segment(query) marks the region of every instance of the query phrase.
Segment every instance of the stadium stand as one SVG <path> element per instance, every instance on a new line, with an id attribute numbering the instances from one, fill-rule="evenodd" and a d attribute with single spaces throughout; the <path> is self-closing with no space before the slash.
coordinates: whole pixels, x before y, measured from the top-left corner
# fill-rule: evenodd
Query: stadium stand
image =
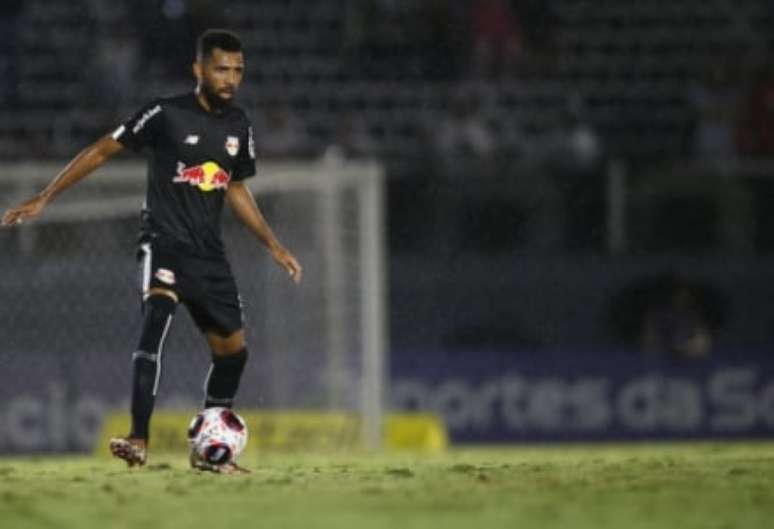
<path id="1" fill-rule="evenodd" d="M 5 160 L 66 159 L 150 98 L 191 88 L 190 63 L 195 35 L 210 24 L 231 27 L 241 34 L 247 47 L 248 81 L 239 97 L 261 131 L 263 107 L 283 106 L 300 121 L 310 144 L 304 153 L 312 157 L 325 152 L 345 117 L 355 115 L 371 141 L 365 142 L 387 167 L 391 294 L 421 313 L 393 314 L 391 334 L 398 348 L 456 345 L 458 329 L 467 324 L 474 339 L 523 326 L 520 336 L 503 336 L 500 344 L 606 343 L 612 338 L 599 320 L 606 302 L 624 283 L 656 265 L 637 260 L 643 256 L 662 258 L 657 267 L 697 267 L 739 297 L 755 289 L 743 281 L 762 282 L 769 265 L 755 262 L 759 275 L 752 274 L 748 255 L 772 255 L 771 167 L 688 162 L 689 169 L 671 162 L 692 156 L 704 98 L 728 109 L 727 124 L 736 129 L 741 118 L 740 101 L 753 90 L 757 72 L 771 65 L 774 8 L 769 0 L 577 1 L 564 0 L 512 2 L 523 48 L 512 70 L 493 74 L 473 68 L 473 40 L 467 9 L 479 0 L 442 1 L 232 0 L 224 8 L 215 2 L 170 0 L 103 3 L 95 0 L 29 0 L 2 3 L 3 38 L 10 52 L 0 58 L 6 98 L 0 114 L 0 155 Z M 608 240 L 612 207 L 609 164 L 577 176 L 545 164 L 546 148 L 569 113 L 577 113 L 598 137 L 605 161 L 614 159 L 629 188 L 619 186 L 622 241 L 614 252 Z M 475 97 L 477 117 L 491 130 L 495 152 L 489 167 L 448 164 L 464 174 L 493 177 L 453 180 L 436 161 L 433 138 L 460 93 Z M 730 319 L 728 335 L 756 344 L 770 341 L 762 299 L 735 301 L 737 319 Z M 715 68 L 727 68 L 729 93 L 697 96 Z M 40 227 L 38 251 L 55 238 L 60 253 L 78 241 Z M 726 284 L 728 265 L 718 259 L 705 269 L 704 256 L 740 254 L 735 279 Z M 135 222 L 127 221 L 119 235 L 82 235 L 86 239 L 131 242 Z M 547 314 L 559 315 L 568 300 L 585 310 L 546 325 Z M 610 251 L 632 261 L 583 261 L 589 254 L 599 258 Z M 613 267 L 592 279 L 585 268 Z M 433 268 L 427 276 L 410 273 L 429 262 Z M 546 257 L 564 261 L 553 270 L 542 261 Z M 699 260 L 699 264 L 669 259 L 687 255 Z M 429 322 L 422 332 L 416 330 L 417 319 Z M 540 300 L 524 309 L 520 299 Z"/>
<path id="2" fill-rule="evenodd" d="M 19 81 L 14 107 L 5 111 L 0 122 L 0 154 L 10 158 L 31 154 L 61 158 L 115 121 L 115 100 L 108 87 L 94 88 L 94 74 L 101 74 L 97 50 L 109 45 L 118 27 L 141 47 L 143 61 L 130 73 L 135 82 L 118 110 L 125 113 L 150 95 L 191 85 L 186 70 L 170 71 L 158 57 L 166 52 L 153 44 L 154 35 L 176 28 L 190 40 L 192 32 L 211 20 L 222 21 L 244 35 L 250 61 L 251 89 L 244 92 L 244 102 L 256 109 L 265 101 L 284 100 L 306 120 L 311 135 L 322 149 L 335 129 L 337 117 L 343 112 L 361 113 L 382 154 L 394 158 L 416 156 L 423 145 L 422 132 L 438 115 L 457 83 L 466 83 L 482 95 L 482 111 L 502 136 L 500 144 L 506 149 L 519 139 L 519 129 L 536 138 L 547 129 L 573 98 L 584 102 L 588 119 L 600 130 L 611 152 L 627 156 L 646 157 L 683 154 L 694 115 L 688 90 L 714 62 L 732 59 L 746 69 L 755 66 L 770 43 L 766 20 L 771 21 L 772 9 L 765 0 L 747 2 L 684 0 L 669 3 L 603 1 L 591 3 L 555 0 L 534 15 L 529 8 L 519 12 L 524 27 L 538 27 L 543 34 L 528 36 L 526 56 L 515 75 L 497 79 L 471 79 L 465 67 L 438 81 L 423 65 L 411 40 L 419 38 L 409 24 L 395 50 L 401 57 L 370 57 L 376 63 L 369 69 L 358 68 L 355 58 L 362 33 L 375 29 L 347 3 L 320 0 L 268 2 L 232 1 L 220 14 L 191 2 L 187 13 L 183 2 L 137 2 L 137 7 L 109 16 L 100 13 L 98 1 L 34 0 L 18 4 L 17 66 Z M 465 44 L 470 38 L 463 34 L 453 37 L 459 45 L 450 47 L 449 63 L 468 61 Z M 406 10 L 418 4 L 407 1 Z M 169 54 L 185 47 L 173 46 Z"/>

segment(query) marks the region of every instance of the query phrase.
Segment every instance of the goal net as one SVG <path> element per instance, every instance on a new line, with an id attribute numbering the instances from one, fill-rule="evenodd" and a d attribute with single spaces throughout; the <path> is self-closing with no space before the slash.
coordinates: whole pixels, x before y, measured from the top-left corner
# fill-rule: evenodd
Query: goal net
<path id="1" fill-rule="evenodd" d="M 381 436 L 385 375 L 385 261 L 382 168 L 372 162 L 324 161 L 261 164 L 258 175 L 248 181 L 263 212 L 279 239 L 295 254 L 304 268 L 304 281 L 297 287 L 227 207 L 223 221 L 223 235 L 242 298 L 250 357 L 237 399 L 237 408 L 280 410 L 348 411 L 359 414 L 366 446 L 378 446 Z M 135 253 L 139 211 L 144 197 L 145 169 L 142 163 L 112 162 L 57 199 L 39 220 L 19 228 L 0 232 L 0 292 L 4 301 L 1 307 L 0 366 L 13 380 L 0 388 L 1 419 L 0 452 L 76 449 L 89 447 L 101 413 L 128 408 L 132 356 L 138 337 L 140 318 Z M 177 312 L 166 343 L 157 409 L 192 409 L 202 404 L 202 385 L 210 362 L 206 341 L 196 330 L 186 310 Z M 43 164 L 3 165 L 2 174 L 14 176 L 0 207 L 6 207 L 40 189 L 61 167 Z"/>

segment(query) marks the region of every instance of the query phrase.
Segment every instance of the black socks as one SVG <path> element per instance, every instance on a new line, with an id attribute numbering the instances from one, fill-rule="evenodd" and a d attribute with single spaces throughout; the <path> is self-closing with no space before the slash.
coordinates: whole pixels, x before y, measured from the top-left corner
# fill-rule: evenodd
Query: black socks
<path id="1" fill-rule="evenodd" d="M 176 309 L 176 302 L 166 295 L 153 295 L 146 300 L 144 307 L 144 317 L 142 331 L 137 351 L 133 355 L 133 379 L 131 407 L 132 422 L 130 438 L 149 439 L 149 425 L 162 372 L 162 356 L 164 343 Z M 232 407 L 248 355 L 246 348 L 237 353 L 230 355 L 212 355 L 212 363 L 205 385 L 205 400 L 204 407 Z"/>
<path id="2" fill-rule="evenodd" d="M 133 378 L 131 407 L 132 423 L 130 438 L 148 439 L 150 418 L 152 413 L 155 399 L 160 381 L 162 364 L 162 355 L 164 344 L 176 307 L 176 302 L 168 296 L 162 295 L 153 295 L 146 300 L 143 310 L 144 317 L 141 335 L 137 351 L 133 355 Z"/>
<path id="3" fill-rule="evenodd" d="M 233 355 L 221 355 L 213 354 L 211 368 L 205 383 L 205 408 L 222 406 L 230 408 L 233 404 L 234 399 L 248 355 L 247 350 L 244 349 Z"/>

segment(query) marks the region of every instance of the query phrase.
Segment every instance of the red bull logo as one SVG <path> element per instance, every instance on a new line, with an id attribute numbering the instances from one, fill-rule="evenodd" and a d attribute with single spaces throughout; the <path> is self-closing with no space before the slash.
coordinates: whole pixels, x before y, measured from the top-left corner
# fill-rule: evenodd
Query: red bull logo
<path id="1" fill-rule="evenodd" d="M 209 192 L 218 189 L 226 189 L 231 179 L 230 175 L 215 162 L 209 161 L 199 165 L 187 167 L 181 162 L 178 162 L 177 175 L 173 179 L 173 183 L 187 183 L 190 185 L 198 187 L 201 191 Z"/>

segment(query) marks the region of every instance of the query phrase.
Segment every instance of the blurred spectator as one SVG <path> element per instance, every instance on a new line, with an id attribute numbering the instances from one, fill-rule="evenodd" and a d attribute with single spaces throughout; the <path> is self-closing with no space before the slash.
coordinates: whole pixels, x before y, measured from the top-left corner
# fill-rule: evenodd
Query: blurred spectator
<path id="1" fill-rule="evenodd" d="M 98 92 L 101 105 L 124 113 L 135 95 L 141 56 L 140 42 L 138 36 L 128 29 L 119 21 L 112 25 L 105 27 L 101 34 L 94 57 L 96 67 L 91 75 L 95 76 L 93 80 L 98 86 Z"/>
<path id="2" fill-rule="evenodd" d="M 93 24 L 93 29 L 88 32 L 93 37 L 91 49 L 86 58 L 90 61 L 89 67 L 82 69 L 83 95 L 73 107 L 65 122 L 59 124 L 57 143 L 63 150 L 69 134 L 79 144 L 82 140 L 81 135 L 89 137 L 96 130 L 108 130 L 132 111 L 133 99 L 137 95 L 141 56 L 141 36 L 130 22 L 131 16 L 128 6 L 120 3 L 110 4 L 96 0 L 87 0 L 88 20 Z"/>
<path id="3" fill-rule="evenodd" d="M 494 154 L 496 146 L 495 138 L 480 111 L 480 100 L 476 95 L 464 89 L 460 89 L 453 94 L 447 108 L 447 114 L 443 116 L 439 123 L 431 129 L 435 136 L 433 140 L 436 151 L 445 168 L 450 171 L 467 161 L 474 162 L 487 162 L 491 160 Z"/>
<path id="4" fill-rule="evenodd" d="M 474 0 L 470 12 L 470 24 L 473 42 L 472 73 L 473 77 L 495 77 L 512 74 L 523 53 L 524 41 L 520 22 L 508 0 Z"/>
<path id="5" fill-rule="evenodd" d="M 493 133 L 481 111 L 481 101 L 478 95 L 461 86 L 452 93 L 444 115 L 429 126 L 439 178 L 433 183 L 431 203 L 434 233 L 434 252 L 443 259 L 450 258 L 464 247 L 471 238 L 465 236 L 482 216 L 482 210 L 489 210 L 489 204 L 485 204 L 488 191 L 494 183 L 482 182 L 482 178 L 487 178 L 495 175 L 495 155 L 497 144 Z"/>
<path id="6" fill-rule="evenodd" d="M 280 102 L 268 102 L 264 107 L 261 118 L 256 123 L 255 138 L 257 154 L 263 158 L 276 158 L 300 156 L 309 156 L 313 154 L 313 148 L 305 126 L 293 112 L 287 104 Z"/>
<path id="7" fill-rule="evenodd" d="M 693 87 L 689 95 L 696 117 L 691 148 L 693 155 L 702 160 L 716 161 L 733 160 L 738 156 L 735 138 L 735 130 L 739 107 L 739 88 L 730 65 L 721 63 L 713 63 L 708 69 L 701 83 Z"/>
<path id="8" fill-rule="evenodd" d="M 362 117 L 358 114 L 350 113 L 345 113 L 340 118 L 336 125 L 333 138 L 329 147 L 333 147 L 337 148 L 340 155 L 346 158 L 356 158 L 372 156 L 376 152 L 375 144 Z"/>
<path id="9" fill-rule="evenodd" d="M 752 85 L 752 89 L 744 101 L 743 113 L 738 136 L 741 153 L 750 156 L 774 156 L 774 67 L 768 65 L 761 69 L 756 82 Z"/>
<path id="10" fill-rule="evenodd" d="M 601 138 L 593 125 L 586 117 L 583 102 L 577 97 L 571 97 L 567 106 L 561 113 L 553 126 L 543 138 L 542 152 L 543 164 L 551 173 L 553 182 L 561 197 L 561 232 L 562 246 L 569 250 L 600 250 L 604 247 L 606 184 L 604 165 L 605 158 Z"/>
<path id="11" fill-rule="evenodd" d="M 710 356 L 718 331 L 723 323 L 724 303 L 722 297 L 715 288 L 672 272 L 667 272 L 656 276 L 643 278 L 626 287 L 613 301 L 611 314 L 615 329 L 627 344 L 637 344 L 644 353 L 655 355 L 668 355 L 675 359 L 698 359 Z"/>
<path id="12" fill-rule="evenodd" d="M 545 160 L 551 168 L 566 173 L 585 174 L 598 168 L 603 156 L 601 139 L 591 122 L 587 119 L 583 103 L 580 98 L 573 96 L 552 127 L 543 139 L 543 147 Z"/>

